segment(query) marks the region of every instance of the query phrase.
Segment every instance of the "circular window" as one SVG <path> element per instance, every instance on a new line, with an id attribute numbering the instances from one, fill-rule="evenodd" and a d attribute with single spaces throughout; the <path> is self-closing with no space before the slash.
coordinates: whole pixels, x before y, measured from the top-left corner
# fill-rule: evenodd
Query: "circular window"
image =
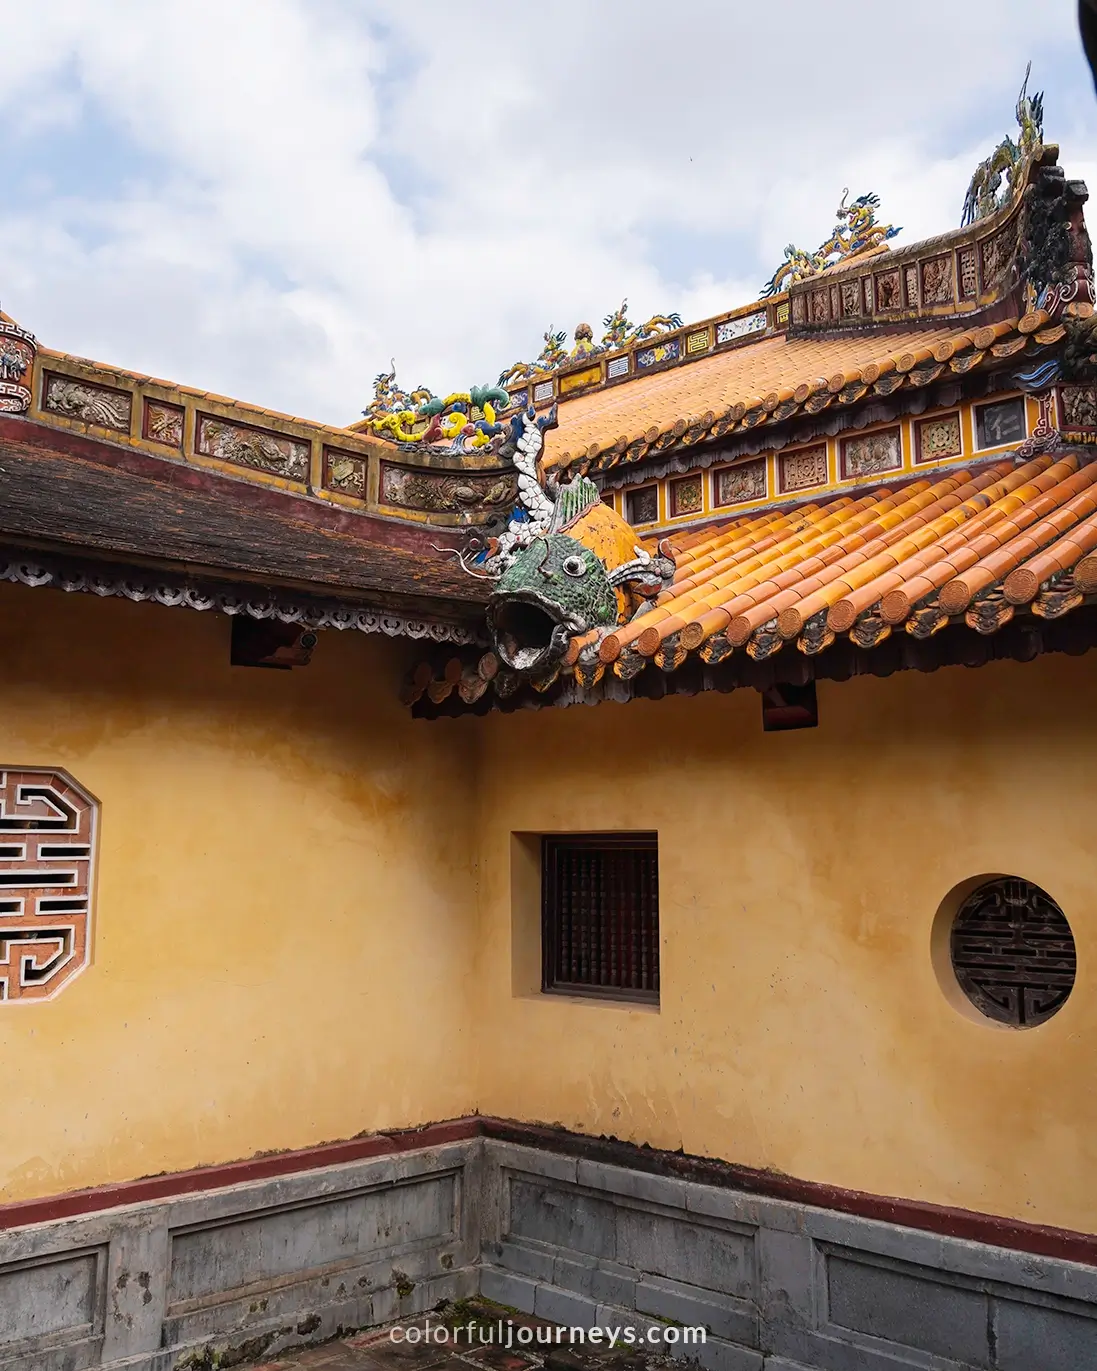
<path id="1" fill-rule="evenodd" d="M 1076 976 L 1076 949 L 1071 929 L 1061 910 L 1046 892 L 1027 880 L 1001 876 L 978 885 L 961 902 L 951 928 L 950 949 L 952 967 L 961 990 L 985 1017 L 1013 1027 L 1035 1027 L 1053 1016 L 1069 998 Z"/>

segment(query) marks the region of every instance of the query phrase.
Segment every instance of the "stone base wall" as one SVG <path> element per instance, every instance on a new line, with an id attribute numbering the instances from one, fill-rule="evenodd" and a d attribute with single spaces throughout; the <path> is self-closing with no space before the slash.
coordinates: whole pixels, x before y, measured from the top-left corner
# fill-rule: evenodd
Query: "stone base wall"
<path id="1" fill-rule="evenodd" d="M 441 1300 L 476 1293 L 479 1244 L 477 1217 L 483 1144 L 472 1141 L 188 1195 L 168 1202 L 122 1207 L 82 1217 L 0 1232 L 0 1371 L 82 1371 L 89 1367 L 155 1371 L 199 1363 L 207 1347 L 219 1352 L 227 1364 L 276 1356 L 285 1347 L 326 1340 L 337 1333 L 423 1313 Z"/>
<path id="2" fill-rule="evenodd" d="M 1077 1371 L 1097 1364 L 1097 1268 L 734 1189 L 476 1134 L 463 1140 L 0 1231 L 0 1371 L 159 1371 L 211 1363 L 206 1352 L 220 1352 L 224 1363 L 275 1358 L 287 1348 L 426 1312 L 440 1301 L 475 1294 L 569 1325 L 669 1329 L 704 1326 L 708 1339 L 663 1348 L 717 1371 Z"/>
<path id="3" fill-rule="evenodd" d="M 1097 1268 L 839 1213 L 488 1139 L 485 1144 L 481 1294 L 527 1312 L 575 1326 L 704 1326 L 710 1331 L 705 1345 L 669 1348 L 716 1371 L 962 1371 L 1076 1371 L 1097 1366 Z"/>

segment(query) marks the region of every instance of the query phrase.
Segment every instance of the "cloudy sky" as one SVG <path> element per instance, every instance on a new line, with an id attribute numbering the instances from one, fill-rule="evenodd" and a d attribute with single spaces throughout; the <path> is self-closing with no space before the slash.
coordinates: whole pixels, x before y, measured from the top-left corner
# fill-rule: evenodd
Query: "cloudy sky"
<path id="1" fill-rule="evenodd" d="M 923 0 L 917 5 L 850 0 L 828 12 L 814 0 L 673 0 L 540 0 L 539 4 L 457 0 L 0 0 L 0 304 L 47 345 L 314 418 L 350 423 L 370 397 L 372 377 L 395 357 L 401 382 L 442 391 L 492 379 L 510 362 L 537 354 L 544 329 L 599 321 L 627 295 L 634 319 L 674 310 L 695 319 L 753 299 L 791 241 L 812 249 L 828 234 L 843 187 L 881 194 L 886 219 L 905 227 L 900 244 L 955 226 L 973 165 L 1008 131 L 1027 59 L 1046 98 L 1046 137 L 1061 144 L 1067 170 L 1097 188 L 1097 102 L 1074 30 L 1074 0 Z"/>

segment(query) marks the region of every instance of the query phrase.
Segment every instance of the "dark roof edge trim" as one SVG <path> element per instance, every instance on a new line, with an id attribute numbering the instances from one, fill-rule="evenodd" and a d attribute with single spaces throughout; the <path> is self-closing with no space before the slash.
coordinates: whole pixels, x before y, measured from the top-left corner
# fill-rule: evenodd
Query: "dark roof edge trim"
<path id="1" fill-rule="evenodd" d="M 79 592 L 202 611 L 213 610 L 230 616 L 240 614 L 259 620 L 272 618 L 312 629 L 327 628 L 459 644 L 475 644 L 481 640 L 468 628 L 432 619 L 415 619 L 383 609 L 373 609 L 337 600 L 293 596 L 259 587 L 251 598 L 236 584 L 159 572 L 153 576 L 130 569 L 52 557 L 0 546 L 0 582 L 8 581 L 34 588 L 48 587 L 69 592 Z"/>

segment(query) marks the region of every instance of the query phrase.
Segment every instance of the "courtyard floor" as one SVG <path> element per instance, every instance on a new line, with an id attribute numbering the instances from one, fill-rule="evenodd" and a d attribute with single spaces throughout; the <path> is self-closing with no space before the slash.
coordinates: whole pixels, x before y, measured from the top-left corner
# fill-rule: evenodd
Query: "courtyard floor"
<path id="1" fill-rule="evenodd" d="M 669 1357 L 632 1347 L 568 1346 L 566 1340 L 549 1346 L 532 1342 L 525 1347 L 517 1345 L 519 1329 L 530 1330 L 533 1338 L 555 1334 L 555 1324 L 491 1306 L 477 1299 L 472 1318 L 498 1338 L 502 1321 L 502 1342 L 481 1343 L 479 1331 L 470 1340 L 464 1330 L 449 1334 L 449 1341 L 441 1345 L 423 1340 L 413 1342 L 405 1338 L 408 1331 L 444 1327 L 446 1315 L 434 1315 L 397 1325 L 399 1342 L 393 1339 L 389 1327 L 353 1335 L 299 1351 L 289 1351 L 274 1359 L 239 1366 L 239 1371 L 345 1371 L 539 1371 L 658 1371 L 671 1365 Z M 508 1339 L 516 1345 L 507 1348 Z"/>

